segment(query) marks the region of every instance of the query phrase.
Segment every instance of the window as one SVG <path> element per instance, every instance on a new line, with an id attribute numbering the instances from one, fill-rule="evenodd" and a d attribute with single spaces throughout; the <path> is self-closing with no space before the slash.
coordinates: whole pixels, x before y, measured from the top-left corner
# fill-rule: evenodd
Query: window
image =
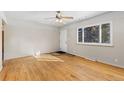
<path id="1" fill-rule="evenodd" d="M 112 44 L 112 37 L 111 28 L 111 24 L 109 21 L 108 23 L 98 24 L 97 25 L 87 26 L 82 28 L 78 28 L 78 33 L 77 37 L 78 35 L 77 39 L 78 43 L 82 44 L 86 44 L 91 45 L 89 44 L 94 45 L 106 45 L 111 46 Z"/>
<path id="2" fill-rule="evenodd" d="M 93 43 L 99 43 L 99 26 L 97 25 L 98 26 L 93 26 L 84 28 L 84 42 L 90 43 L 88 42 Z"/>
<path id="3" fill-rule="evenodd" d="M 108 22 L 107 24 L 103 24 L 101 25 L 102 35 L 102 43 L 110 43 L 110 24 Z"/>

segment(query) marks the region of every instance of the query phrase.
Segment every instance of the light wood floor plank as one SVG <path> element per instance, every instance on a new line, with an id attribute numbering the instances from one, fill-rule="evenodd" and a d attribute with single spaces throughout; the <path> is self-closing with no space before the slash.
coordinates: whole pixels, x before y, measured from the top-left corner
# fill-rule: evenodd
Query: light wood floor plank
<path id="1" fill-rule="evenodd" d="M 98 62 L 94 62 L 80 57 L 68 54 L 63 54 L 54 56 L 56 57 L 64 61 L 65 62 L 54 61 L 56 62 L 50 61 L 39 61 L 35 58 L 31 56 L 19 58 L 12 59 L 5 62 L 5 65 L 3 69 L 0 74 L 0 80 L 12 80 L 10 81 L 17 80 L 32 80 L 36 81 L 41 80 L 62 80 L 76 80 L 74 81 L 81 80 L 118 80 L 124 80 L 124 69 L 109 65 Z"/>

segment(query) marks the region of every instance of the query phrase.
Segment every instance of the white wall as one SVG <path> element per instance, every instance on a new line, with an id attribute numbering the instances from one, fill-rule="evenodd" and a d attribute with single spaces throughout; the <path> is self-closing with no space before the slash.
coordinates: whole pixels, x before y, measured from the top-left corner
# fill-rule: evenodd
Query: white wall
<path id="1" fill-rule="evenodd" d="M 91 18 L 87 20 L 76 23 L 66 26 L 60 29 L 62 30 L 67 29 L 68 31 L 67 36 L 68 52 L 69 53 L 75 54 L 78 55 L 94 60 L 98 60 L 106 63 L 109 64 L 121 67 L 124 67 L 124 12 L 113 12 L 106 14 L 92 18 Z M 107 21 L 112 21 L 113 37 L 113 42 L 114 46 L 110 47 L 100 46 L 93 46 L 83 45 L 77 44 L 77 37 L 76 35 L 77 27 L 95 24 L 98 23 L 105 22 Z M 118 61 L 116 60 L 117 58 L 118 60 Z"/>
<path id="2" fill-rule="evenodd" d="M 0 72 L 2 69 L 2 18 L 0 18 Z"/>
<path id="3" fill-rule="evenodd" d="M 41 51 L 43 53 L 51 52 L 59 50 L 59 33 L 58 28 L 46 25 L 36 23 L 22 20 L 16 19 L 9 19 L 8 22 L 7 27 L 7 31 L 5 33 L 5 59 L 15 58 L 16 57 L 20 57 L 24 56 L 31 55 L 36 52 Z"/>
<path id="4" fill-rule="evenodd" d="M 7 23 L 7 20 L 5 15 L 3 11 L 0 11 L 0 16 L 2 20 L 4 20 L 5 23 Z"/>

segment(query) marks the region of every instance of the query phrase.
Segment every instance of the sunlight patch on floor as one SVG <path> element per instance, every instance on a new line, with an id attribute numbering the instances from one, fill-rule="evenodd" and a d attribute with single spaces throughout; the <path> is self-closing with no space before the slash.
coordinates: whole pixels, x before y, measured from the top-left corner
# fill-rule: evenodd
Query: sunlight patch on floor
<path id="1" fill-rule="evenodd" d="M 50 54 L 41 54 L 37 56 L 34 57 L 38 60 L 36 61 L 53 61 L 58 62 L 56 61 L 60 62 L 64 62 L 65 61 L 61 59 Z"/>

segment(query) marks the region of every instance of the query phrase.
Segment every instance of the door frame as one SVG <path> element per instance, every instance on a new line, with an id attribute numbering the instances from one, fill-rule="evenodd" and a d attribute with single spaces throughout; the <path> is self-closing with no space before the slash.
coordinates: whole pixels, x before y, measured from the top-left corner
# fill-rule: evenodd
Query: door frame
<path id="1" fill-rule="evenodd" d="M 4 65 L 4 35 L 5 27 L 5 23 L 3 19 L 2 22 L 2 65 Z"/>
<path id="2" fill-rule="evenodd" d="M 67 52 L 68 45 L 67 44 L 67 30 L 65 28 L 64 30 L 60 30 L 60 50 L 64 52 Z"/>

